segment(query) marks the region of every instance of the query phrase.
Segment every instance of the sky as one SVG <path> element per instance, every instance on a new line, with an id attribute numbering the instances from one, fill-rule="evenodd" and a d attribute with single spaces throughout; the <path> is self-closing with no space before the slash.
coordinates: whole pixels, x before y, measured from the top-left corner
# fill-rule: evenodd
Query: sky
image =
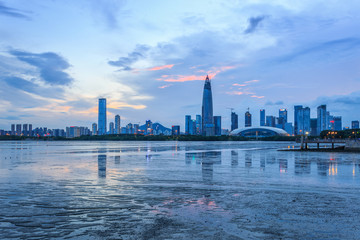
<path id="1" fill-rule="evenodd" d="M 10 129 L 11 124 L 32 123 L 34 127 L 64 128 L 68 126 L 89 126 L 97 120 L 98 98 L 106 97 L 108 106 L 108 122 L 113 121 L 116 114 L 120 114 L 122 127 L 130 122 L 143 124 L 147 118 L 167 126 L 180 125 L 183 130 L 186 115 L 201 114 L 202 95 L 205 76 L 210 75 L 213 93 L 214 115 L 222 115 L 222 128 L 230 128 L 230 107 L 239 115 L 239 126 L 244 126 L 244 113 L 249 108 L 253 118 L 253 125 L 259 125 L 259 109 L 266 108 L 266 115 L 277 115 L 280 108 L 288 108 L 288 121 L 293 122 L 294 104 L 311 107 L 311 117 L 316 117 L 316 107 L 324 103 L 332 115 L 343 117 L 343 126 L 350 126 L 351 120 L 360 120 L 360 1 L 310 0 L 289 1 L 285 0 L 200 1 L 173 1 L 69 0 L 0 0 L 0 129 Z"/>

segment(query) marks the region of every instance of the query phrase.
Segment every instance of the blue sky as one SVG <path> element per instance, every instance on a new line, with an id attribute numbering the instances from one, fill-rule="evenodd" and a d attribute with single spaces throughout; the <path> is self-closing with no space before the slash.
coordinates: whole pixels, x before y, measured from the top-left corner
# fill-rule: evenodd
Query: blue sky
<path id="1" fill-rule="evenodd" d="M 316 106 L 326 103 L 332 115 L 343 115 L 343 125 L 349 127 L 351 120 L 360 120 L 360 31 L 360 1 L 354 1 L 283 1 L 279 0 L 269 1 L 118 1 L 112 0 L 82 1 L 0 0 L 0 128 L 9 129 L 11 123 L 31 123 L 35 126 L 47 126 L 51 128 L 61 128 L 72 125 L 88 126 L 97 121 L 97 99 L 105 96 L 108 100 L 108 119 L 113 120 L 115 114 L 121 115 L 123 127 L 129 122 L 142 124 L 147 119 L 169 126 L 176 124 L 184 126 L 184 116 L 200 114 L 204 79 L 207 73 L 212 77 L 214 114 L 223 116 L 223 127 L 229 128 L 230 107 L 239 114 L 240 126 L 244 125 L 244 114 L 248 106 L 253 116 L 253 125 L 259 125 L 259 108 L 266 108 L 266 115 L 278 115 L 278 108 L 288 108 L 289 121 L 293 121 L 293 106 L 300 104 L 311 107 L 311 116 L 316 117 Z"/>

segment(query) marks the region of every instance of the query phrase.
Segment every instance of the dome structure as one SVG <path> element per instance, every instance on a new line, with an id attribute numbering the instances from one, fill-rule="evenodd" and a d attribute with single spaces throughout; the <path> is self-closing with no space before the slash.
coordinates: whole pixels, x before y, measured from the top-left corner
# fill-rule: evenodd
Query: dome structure
<path id="1" fill-rule="evenodd" d="M 260 126 L 256 127 L 251 127 L 239 128 L 234 130 L 230 132 L 230 135 L 237 136 L 241 136 L 245 137 L 254 138 L 258 137 L 259 138 L 263 137 L 280 136 L 289 136 L 289 134 L 285 131 L 283 129 L 272 127 L 263 126 Z"/>

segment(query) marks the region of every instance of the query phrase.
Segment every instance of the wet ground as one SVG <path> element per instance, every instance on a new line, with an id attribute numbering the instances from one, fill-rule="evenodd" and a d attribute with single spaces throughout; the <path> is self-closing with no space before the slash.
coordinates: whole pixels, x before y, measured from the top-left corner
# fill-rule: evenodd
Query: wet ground
<path id="1" fill-rule="evenodd" d="M 360 213 L 360 155 L 355 153 L 293 152 L 281 152 L 276 149 L 293 147 L 294 143 L 264 142 L 31 142 L 0 142 L 0 239 L 47 239 L 51 238 L 66 239 L 358 239 L 360 235 L 360 224 L 358 220 Z"/>

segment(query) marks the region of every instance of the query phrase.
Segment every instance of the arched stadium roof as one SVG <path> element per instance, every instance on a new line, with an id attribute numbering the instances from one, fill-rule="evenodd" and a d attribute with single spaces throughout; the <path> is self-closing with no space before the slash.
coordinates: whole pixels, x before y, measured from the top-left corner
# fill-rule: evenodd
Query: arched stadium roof
<path id="1" fill-rule="evenodd" d="M 251 127 L 239 128 L 234 130 L 230 132 L 230 135 L 235 135 L 247 137 L 253 137 L 257 136 L 258 137 L 277 136 L 288 136 L 289 134 L 285 131 L 282 129 L 273 127 L 263 126 L 260 126 L 256 127 Z"/>

